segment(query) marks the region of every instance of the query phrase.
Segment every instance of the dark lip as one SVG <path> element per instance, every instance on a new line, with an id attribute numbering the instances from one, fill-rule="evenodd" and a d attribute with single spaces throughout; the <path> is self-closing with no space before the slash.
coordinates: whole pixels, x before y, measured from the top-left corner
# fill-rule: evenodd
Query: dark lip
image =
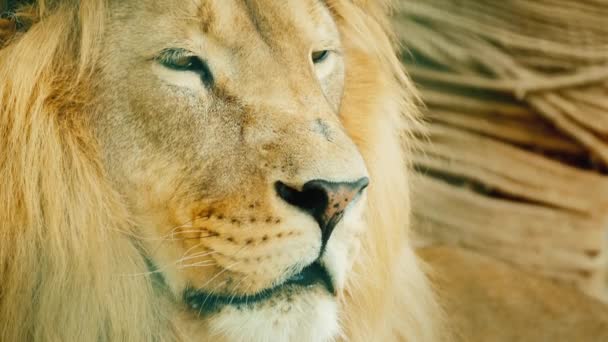
<path id="1" fill-rule="evenodd" d="M 335 290 L 330 276 L 325 267 L 318 262 L 314 262 L 279 285 L 266 289 L 254 294 L 241 296 L 210 294 L 190 288 L 184 292 L 184 300 L 190 307 L 199 311 L 198 313 L 216 311 L 225 306 L 236 306 L 251 305 L 262 302 L 271 298 L 280 292 L 290 288 L 305 288 L 320 285 L 324 287 L 330 294 L 335 295 Z"/>

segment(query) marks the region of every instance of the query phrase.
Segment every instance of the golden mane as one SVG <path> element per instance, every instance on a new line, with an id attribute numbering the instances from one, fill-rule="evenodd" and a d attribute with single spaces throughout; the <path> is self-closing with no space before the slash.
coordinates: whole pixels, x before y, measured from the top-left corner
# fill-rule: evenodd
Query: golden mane
<path id="1" fill-rule="evenodd" d="M 409 183 L 406 170 L 409 166 L 408 153 L 415 141 L 412 132 L 418 130 L 417 94 L 395 53 L 387 14 L 391 1 L 362 1 L 355 1 L 355 7 L 345 6 L 345 2 L 329 1 L 336 10 L 343 36 L 356 45 L 349 48 L 351 55 L 347 57 L 347 65 L 354 70 L 347 77 L 343 106 L 344 124 L 365 158 L 373 181 L 369 194 L 369 231 L 364 240 L 363 255 L 358 260 L 345 307 L 347 335 L 353 341 L 389 340 L 410 341 L 439 341 L 445 339 L 441 311 L 436 303 L 420 264 L 409 245 L 409 216 L 410 212 Z M 379 57 L 374 66 L 362 64 L 363 59 L 358 59 L 358 51 L 363 51 Z M 365 86 L 375 77 L 379 77 L 384 88 L 369 93 Z M 378 120 L 376 116 L 382 115 L 384 119 Z M 369 71 L 380 70 L 378 74 Z"/>
<path id="2" fill-rule="evenodd" d="M 104 0 L 40 0 L 33 6 L 23 8 L 20 13 L 36 22 L 27 32 L 15 36 L 0 51 L 0 219 L 0 232 L 0 340 L 129 341 L 181 340 L 166 302 L 173 300 L 155 293 L 152 276 L 146 275 L 146 265 L 134 239 L 128 238 L 132 229 L 125 206 L 106 181 L 87 124 L 87 117 L 96 112 L 94 95 L 87 91 L 91 86 L 98 53 L 96 45 L 103 35 Z M 401 141 L 403 133 L 415 125 L 415 93 L 394 52 L 387 16 L 389 0 L 327 0 L 352 51 L 347 59 L 351 69 L 361 69 L 348 74 L 344 102 L 344 112 L 361 112 L 367 115 L 348 115 L 343 118 L 345 126 L 366 159 L 374 184 L 370 189 L 368 215 L 370 229 L 343 302 L 341 315 L 346 337 L 353 341 L 385 340 L 438 341 L 438 309 L 418 261 L 408 246 L 409 204 L 408 180 L 404 172 L 407 153 Z M 358 53 L 371 52 L 380 58 L 365 66 Z M 383 87 L 369 94 L 369 79 L 380 80 Z M 382 120 L 372 118 L 383 114 Z"/>
<path id="3" fill-rule="evenodd" d="M 0 51 L 0 158 L 0 240 L 3 244 L 0 253 L 0 341 L 71 340 L 92 341 L 101 339 L 139 341 L 150 340 L 161 335 L 155 318 L 150 280 L 145 277 L 127 277 L 120 275 L 141 272 L 146 266 L 137 251 L 118 231 L 128 228 L 126 215 L 104 180 L 95 159 L 94 146 L 85 128 L 83 119 L 87 114 L 87 77 L 95 62 L 96 49 L 94 43 L 101 34 L 104 8 L 103 1 L 67 1 L 47 3 L 41 0 L 36 7 L 24 9 L 30 13 L 35 8 L 40 22 Z"/>

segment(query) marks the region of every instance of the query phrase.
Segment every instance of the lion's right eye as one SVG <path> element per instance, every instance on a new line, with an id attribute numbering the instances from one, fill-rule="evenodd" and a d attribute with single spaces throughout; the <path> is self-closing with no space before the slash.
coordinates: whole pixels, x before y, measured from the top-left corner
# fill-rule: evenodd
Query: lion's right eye
<path id="1" fill-rule="evenodd" d="M 316 51 L 312 52 L 311 57 L 311 59 L 315 65 L 321 63 L 326 60 L 330 53 L 330 51 L 326 50 L 319 50 L 321 51 Z"/>
<path id="2" fill-rule="evenodd" d="M 194 72 L 200 75 L 202 82 L 208 87 L 212 87 L 214 79 L 207 63 L 198 57 L 187 51 L 182 49 L 165 49 L 155 58 L 160 64 L 169 69 L 177 71 L 187 71 Z"/>

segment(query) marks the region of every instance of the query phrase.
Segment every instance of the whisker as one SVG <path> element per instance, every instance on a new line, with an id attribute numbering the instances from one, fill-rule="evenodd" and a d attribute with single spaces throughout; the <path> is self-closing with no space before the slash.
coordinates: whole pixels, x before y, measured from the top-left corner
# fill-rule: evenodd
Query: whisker
<path id="1" fill-rule="evenodd" d="M 239 260 L 229 265 L 215 275 L 206 282 L 201 286 L 197 289 L 199 290 L 203 289 L 203 288 L 225 272 L 230 271 L 231 268 L 243 262 Z"/>
<path id="2" fill-rule="evenodd" d="M 197 290 L 201 290 L 210 283 L 224 273 L 229 271 L 237 265 L 242 263 L 243 261 L 239 260 L 227 266 L 221 271 L 216 274 L 197 289 Z M 212 291 L 208 292 L 201 306 L 201 310 L 211 295 L 211 292 L 216 289 L 227 281 L 223 281 L 223 282 L 215 286 Z M 248 245 L 244 245 L 231 256 L 235 257 L 249 247 Z M 232 295 L 231 302 L 234 298 L 235 294 Z M 249 275 L 245 277 L 246 279 Z M 200 316 L 200 311 L 199 314 Z"/>
<path id="3" fill-rule="evenodd" d="M 215 251 L 208 251 L 210 252 L 197 253 L 190 256 L 184 257 L 186 258 L 181 258 L 173 262 L 169 263 L 157 268 L 156 270 L 152 271 L 138 273 L 126 274 L 121 275 L 123 276 L 141 276 L 150 275 L 158 273 L 162 273 L 165 270 L 171 267 L 177 266 L 181 262 L 193 259 L 200 257 L 211 255 L 212 255 L 218 252 Z M 179 269 L 184 267 L 177 267 Z"/>
<path id="4" fill-rule="evenodd" d="M 161 240 L 168 236 L 171 236 L 172 233 L 179 229 L 187 226 L 192 224 L 197 218 L 195 218 L 191 220 L 186 222 L 181 225 L 172 228 L 167 234 L 157 238 L 156 237 L 154 238 L 147 236 L 142 235 L 137 233 L 133 231 L 128 231 L 121 229 L 115 229 L 115 230 L 131 237 L 137 238 L 141 240 L 150 241 Z"/>
<path id="5" fill-rule="evenodd" d="M 184 265 L 183 265 L 177 268 L 179 269 L 194 268 L 199 268 L 210 266 L 214 266 L 218 264 L 213 261 L 206 261 L 202 262 Z"/>
<path id="6" fill-rule="evenodd" d="M 213 251 L 210 252 L 198 253 L 185 257 L 182 258 L 176 261 L 176 265 L 178 263 L 182 263 L 185 261 L 191 260 L 208 256 L 215 254 L 217 254 L 217 252 Z"/>
<path id="7" fill-rule="evenodd" d="M 213 237 L 213 234 L 208 234 L 210 235 L 192 237 L 188 238 L 181 238 L 177 239 L 173 238 L 171 240 L 163 239 L 154 249 L 154 254 L 160 248 L 161 248 L 164 243 L 168 241 L 184 241 L 197 240 L 201 240 L 206 238 Z M 191 230 L 189 231 L 184 231 L 179 233 L 200 233 L 203 231 L 199 230 Z"/>
<path id="8" fill-rule="evenodd" d="M 208 300 L 211 295 L 212 291 L 223 285 L 228 281 L 224 280 L 215 286 L 211 291 L 207 292 L 207 294 L 203 302 L 200 306 L 198 314 L 200 316 L 202 312 L 202 310 L 205 306 L 206 301 Z"/>
<path id="9" fill-rule="evenodd" d="M 207 253 L 208 248 L 205 248 L 205 251 L 197 253 L 195 253 L 191 255 L 189 255 L 189 252 L 201 246 L 204 242 L 203 243 L 202 241 L 197 244 L 191 247 L 183 253 L 182 257 L 179 259 L 177 260 L 183 260 L 188 257 L 195 256 L 205 253 Z M 212 251 L 208 250 L 211 252 L 214 252 Z"/>
<path id="10" fill-rule="evenodd" d="M 249 292 L 252 286 L 252 283 L 250 283 L 247 287 L 246 292 Z M 248 301 L 249 297 L 246 297 L 245 302 L 245 306 L 249 305 L 248 304 Z"/>
<path id="11" fill-rule="evenodd" d="M 204 284 L 200 287 L 197 289 L 200 290 L 211 282 L 225 272 L 229 271 L 232 268 L 242 262 L 238 261 L 228 266 L 214 276 L 210 279 Z M 211 295 L 211 291 L 209 292 L 208 292 L 201 306 L 201 310 L 205 305 L 207 301 Z M 227 281 L 223 281 L 223 282 L 217 285 L 213 288 L 213 290 L 217 289 L 217 288 L 222 285 Z M 199 316 L 200 314 L 200 309 L 199 311 Z"/>
<path id="12" fill-rule="evenodd" d="M 235 284 L 231 292 L 232 292 L 232 294 L 229 301 L 229 304 L 232 304 L 232 302 L 236 296 L 237 295 L 236 288 L 251 276 L 252 275 L 248 275 L 244 277 L 236 284 Z"/>

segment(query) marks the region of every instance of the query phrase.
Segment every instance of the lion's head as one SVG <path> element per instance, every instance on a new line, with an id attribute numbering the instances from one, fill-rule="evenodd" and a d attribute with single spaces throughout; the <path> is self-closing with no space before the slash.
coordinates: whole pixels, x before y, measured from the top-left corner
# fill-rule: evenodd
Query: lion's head
<path id="1" fill-rule="evenodd" d="M 68 1 L 40 2 L 22 10 L 37 22 L 0 51 L 0 88 L 2 137 L 0 219 L 3 223 L 0 264 L 0 310 L 2 338 L 107 340 L 328 341 L 340 337 L 352 340 L 388 338 L 430 339 L 434 306 L 424 278 L 407 244 L 408 197 L 402 134 L 413 123 L 407 81 L 399 67 L 387 33 L 385 1 L 318 0 Z"/>

